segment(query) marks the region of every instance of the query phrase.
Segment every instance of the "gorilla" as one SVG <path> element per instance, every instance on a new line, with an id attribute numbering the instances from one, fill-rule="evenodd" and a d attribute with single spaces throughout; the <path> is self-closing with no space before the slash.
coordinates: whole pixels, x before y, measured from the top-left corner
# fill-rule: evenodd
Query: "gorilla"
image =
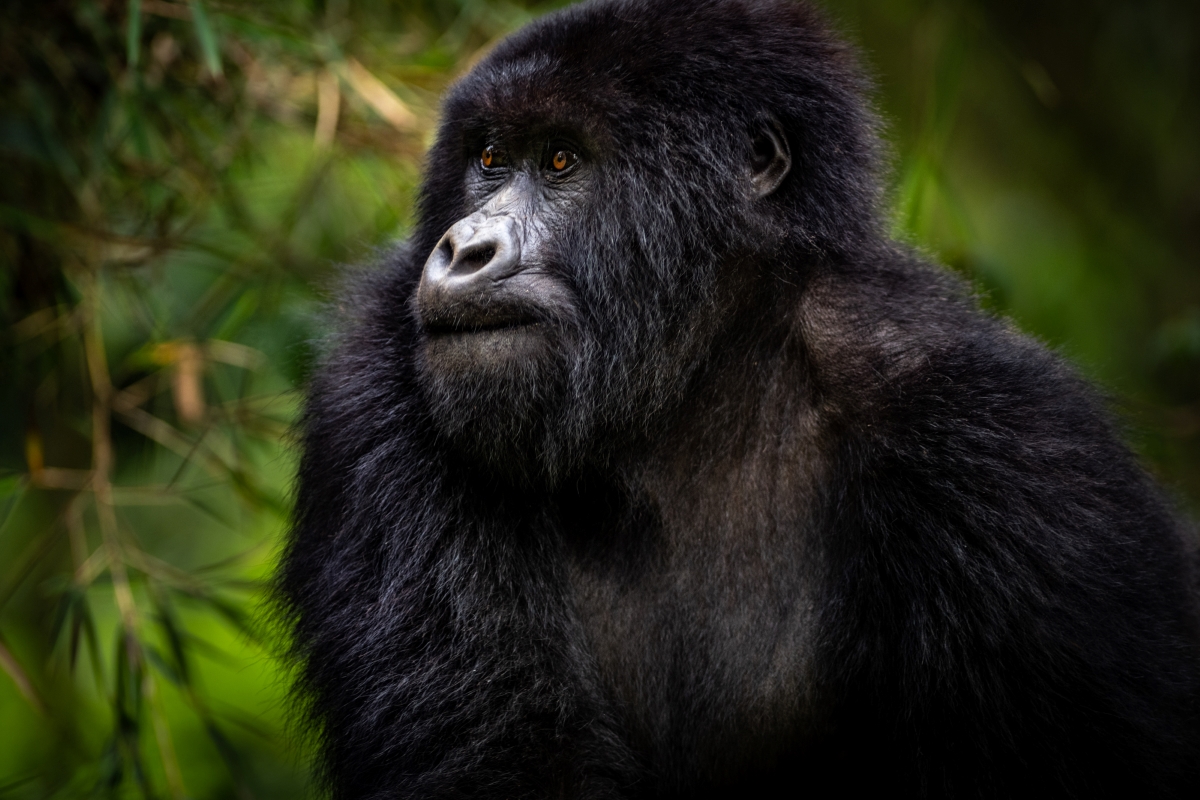
<path id="1" fill-rule="evenodd" d="M 277 581 L 297 664 L 298 697 L 319 739 L 323 775 L 334 798 L 695 798 L 735 796 L 831 796 L 857 790 L 903 797 L 1186 797 L 1200 790 L 1200 615 L 1193 536 L 1121 441 L 1101 399 L 1059 357 L 978 308 L 967 286 L 886 235 L 877 123 L 854 55 L 806 4 L 782 0 L 593 0 L 541 19 L 507 39 L 450 90 L 426 169 L 415 232 L 337 302 L 342 320 L 309 387 L 295 513 Z"/>

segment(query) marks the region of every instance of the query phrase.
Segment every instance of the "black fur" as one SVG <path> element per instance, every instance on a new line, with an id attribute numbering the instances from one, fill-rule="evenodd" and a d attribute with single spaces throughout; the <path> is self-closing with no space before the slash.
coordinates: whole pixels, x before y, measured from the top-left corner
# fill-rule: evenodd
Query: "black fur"
<path id="1" fill-rule="evenodd" d="M 875 126 L 853 58 L 806 6 L 780 0 L 681 2 L 591 2 L 541 20 L 507 40 L 452 90 L 428 165 L 418 230 L 382 270 L 341 301 L 347 320 L 310 389 L 294 527 L 279 576 L 309 709 L 321 732 L 327 778 L 336 798 L 830 796 L 858 789 L 920 797 L 1191 796 L 1200 788 L 1200 631 L 1190 537 L 1118 438 L 1099 400 L 1064 363 L 1002 322 L 981 314 L 960 282 L 887 240 L 880 222 Z M 519 131 L 541 125 L 575 131 L 594 170 L 586 192 L 554 231 L 545 268 L 573 298 L 542 321 L 550 332 L 543 357 L 497 369 L 487 380 L 450 379 L 426 363 L 412 297 L 426 257 L 447 228 L 478 205 L 464 178 L 482 129 Z M 743 190 L 753 127 L 772 117 L 782 125 L 795 163 L 778 192 L 755 200 Z"/>

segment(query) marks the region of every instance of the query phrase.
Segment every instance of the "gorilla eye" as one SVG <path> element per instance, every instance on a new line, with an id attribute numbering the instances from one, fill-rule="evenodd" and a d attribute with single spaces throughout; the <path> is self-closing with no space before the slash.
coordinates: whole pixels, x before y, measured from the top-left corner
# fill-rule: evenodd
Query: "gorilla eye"
<path id="1" fill-rule="evenodd" d="M 488 146 L 483 149 L 481 156 L 481 163 L 486 168 L 492 166 L 497 159 L 497 155 L 493 146 Z"/>
<path id="2" fill-rule="evenodd" d="M 560 150 L 554 153 L 551 163 L 554 170 L 560 172 L 566 169 L 577 161 L 577 157 L 574 153 L 567 150 Z"/>

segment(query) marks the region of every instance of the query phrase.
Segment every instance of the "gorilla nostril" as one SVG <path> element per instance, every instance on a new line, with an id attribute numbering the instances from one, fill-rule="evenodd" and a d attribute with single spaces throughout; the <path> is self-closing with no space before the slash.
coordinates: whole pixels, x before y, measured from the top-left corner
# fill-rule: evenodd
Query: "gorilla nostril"
<path id="1" fill-rule="evenodd" d="M 451 266 L 451 273 L 465 273 L 478 271 L 486 266 L 496 257 L 496 247 L 489 245 L 466 247 L 456 255 Z"/>

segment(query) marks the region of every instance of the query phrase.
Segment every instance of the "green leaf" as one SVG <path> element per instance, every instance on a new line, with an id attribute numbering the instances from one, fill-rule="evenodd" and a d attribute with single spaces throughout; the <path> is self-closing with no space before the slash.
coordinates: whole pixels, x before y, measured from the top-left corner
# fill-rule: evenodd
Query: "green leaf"
<path id="1" fill-rule="evenodd" d="M 71 619 L 74 605 L 82 596 L 80 592 L 72 586 L 63 592 L 58 603 L 50 630 L 50 640 L 53 647 L 57 647 L 66 628 L 68 623 Z"/>
<path id="2" fill-rule="evenodd" d="M 187 685 L 190 681 L 188 660 L 184 641 L 185 635 L 170 603 L 168 595 L 160 592 L 153 592 L 153 598 L 158 610 L 157 621 L 170 650 L 175 666 L 171 671 L 176 677 L 172 680 L 180 685 Z"/>
<path id="3" fill-rule="evenodd" d="M 210 74 L 215 77 L 222 74 L 222 67 L 216 37 L 209 20 L 203 4 L 200 0 L 191 0 L 190 5 L 198 41 L 204 58 L 205 64 Z"/>
<path id="4" fill-rule="evenodd" d="M 128 16 L 126 36 L 127 64 L 132 69 L 138 66 L 140 54 L 140 43 L 142 23 L 141 6 L 141 0 L 129 0 L 128 9 Z"/>
<path id="5" fill-rule="evenodd" d="M 158 670 L 169 682 L 178 687 L 185 687 L 186 681 L 176 668 L 160 653 L 158 649 L 148 644 L 144 651 L 148 662 Z"/>
<path id="6" fill-rule="evenodd" d="M 27 485 L 26 475 L 14 475 L 0 479 L 0 531 L 4 528 L 9 516 L 15 508 L 23 495 Z"/>

